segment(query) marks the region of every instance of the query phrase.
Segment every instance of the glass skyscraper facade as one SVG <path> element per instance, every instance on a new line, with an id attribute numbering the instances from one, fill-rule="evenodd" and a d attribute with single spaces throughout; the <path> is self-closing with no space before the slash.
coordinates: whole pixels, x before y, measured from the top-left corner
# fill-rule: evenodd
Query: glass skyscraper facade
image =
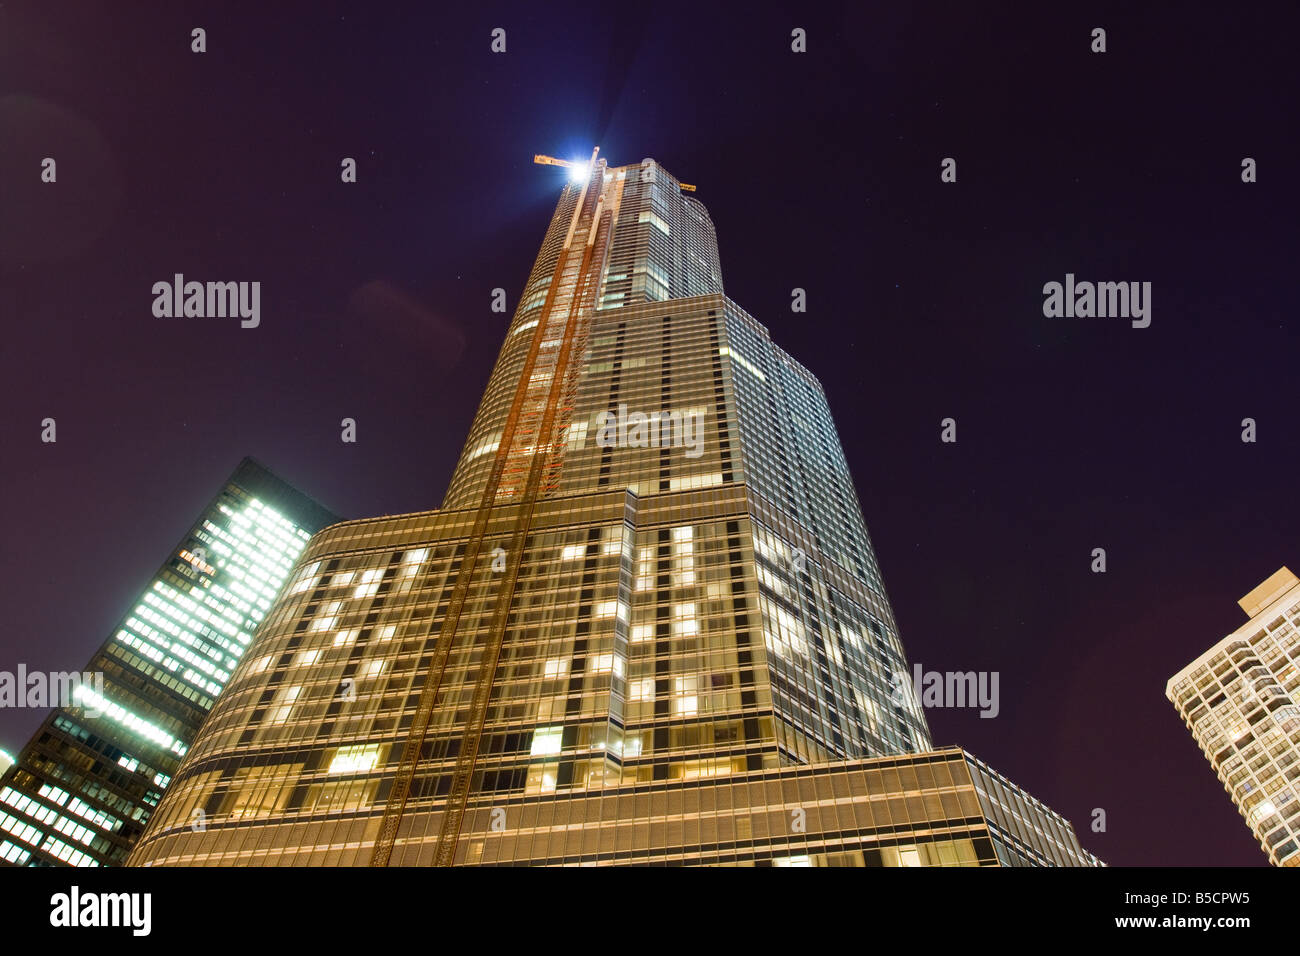
<path id="1" fill-rule="evenodd" d="M 72 700 L 60 702 L 0 780 L 0 861 L 12 865 L 121 865 L 152 815 L 200 727 L 241 658 L 312 533 L 339 519 L 254 461 L 245 459 L 183 538 L 84 671 L 103 678 L 77 687 Z"/>
<path id="2" fill-rule="evenodd" d="M 704 207 L 655 161 L 614 168 L 599 160 L 563 192 L 520 300 L 440 510 L 337 524 L 314 538 L 182 767 L 131 863 L 391 865 L 502 863 L 1093 863 L 1066 822 L 959 750 L 933 750 L 825 395 L 812 374 L 772 342 L 767 329 L 723 294 L 715 230 Z"/>
<path id="3" fill-rule="evenodd" d="M 1168 680 L 1166 692 L 1272 864 L 1289 867 L 1300 866 L 1300 579 L 1283 567 L 1238 602 L 1250 619 Z"/>

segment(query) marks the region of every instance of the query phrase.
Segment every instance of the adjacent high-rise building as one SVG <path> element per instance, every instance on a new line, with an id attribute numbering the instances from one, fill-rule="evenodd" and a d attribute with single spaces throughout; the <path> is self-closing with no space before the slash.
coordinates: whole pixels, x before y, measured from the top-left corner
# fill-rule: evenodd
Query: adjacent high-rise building
<path id="1" fill-rule="evenodd" d="M 61 701 L 0 780 L 0 862 L 12 865 L 117 865 L 123 863 L 157 806 L 200 727 L 244 653 L 311 534 L 340 519 L 254 461 L 246 458 L 194 523 L 87 666 L 71 700 Z"/>
<path id="2" fill-rule="evenodd" d="M 1272 864 L 1300 867 L 1300 580 L 1284 566 L 1238 602 L 1250 619 L 1172 677 L 1165 690 Z"/>
<path id="3" fill-rule="evenodd" d="M 772 342 L 767 329 L 724 295 L 714 227 L 705 208 L 654 160 L 616 168 L 594 157 L 562 192 L 440 510 L 337 524 L 314 538 L 187 757 L 131 864 L 392 865 L 521 863 L 936 864 L 1094 864 L 1064 820 L 960 750 L 933 750 L 825 395 L 812 374 Z"/>

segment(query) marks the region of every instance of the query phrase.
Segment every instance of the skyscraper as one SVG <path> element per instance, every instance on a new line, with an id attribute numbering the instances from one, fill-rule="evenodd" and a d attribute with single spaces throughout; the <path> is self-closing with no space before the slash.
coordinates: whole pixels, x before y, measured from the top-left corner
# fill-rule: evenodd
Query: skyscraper
<path id="1" fill-rule="evenodd" d="M 1300 582 L 1288 568 L 1282 567 L 1238 602 L 1250 619 L 1172 677 L 1166 685 L 1166 696 L 1172 701 L 1270 861 L 1279 866 L 1300 866 L 1300 607 Z"/>
<path id="2" fill-rule="evenodd" d="M 195 522 L 88 665 L 86 672 L 103 678 L 77 687 L 74 698 L 55 708 L 0 781 L 0 862 L 17 865 L 117 865 L 123 862 L 154 811 L 178 766 L 311 534 L 338 518 L 251 459 L 246 458 Z"/>
<path id="3" fill-rule="evenodd" d="M 440 510 L 340 524 L 315 538 L 192 750 L 131 863 L 372 864 L 697 862 L 702 863 L 1093 863 L 1065 821 L 959 750 L 932 751 L 927 723 L 908 681 L 905 657 L 825 396 L 815 377 L 771 341 L 767 329 L 724 295 L 714 227 L 704 207 L 655 161 L 614 168 L 594 155 L 560 197 Z"/>

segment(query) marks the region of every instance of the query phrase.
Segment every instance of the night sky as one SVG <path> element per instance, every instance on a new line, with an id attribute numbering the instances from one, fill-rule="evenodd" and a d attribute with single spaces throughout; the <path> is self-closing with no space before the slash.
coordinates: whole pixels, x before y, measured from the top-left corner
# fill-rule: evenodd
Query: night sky
<path id="1" fill-rule="evenodd" d="M 820 378 L 828 394 L 910 660 L 928 669 L 999 671 L 1002 713 L 929 710 L 935 743 L 962 745 L 1070 819 L 1086 846 L 1112 865 L 1265 865 L 1267 861 L 1163 692 L 1166 679 L 1246 619 L 1234 602 L 1284 563 L 1300 571 L 1295 446 L 1297 148 L 1296 13 L 1289 8 L 1155 4 L 906 5 L 697 5 L 423 4 L 371 13 L 364 4 L 0 4 L 0 449 L 1 670 L 80 668 L 241 458 L 251 454 L 330 509 L 352 518 L 438 506 L 510 317 L 489 310 L 495 286 L 515 305 L 563 183 L 563 171 L 531 164 L 533 153 L 586 157 L 594 144 L 616 166 L 652 157 L 697 190 L 717 226 L 725 290 Z M 238 319 L 154 318 L 151 286 L 180 272 L 190 280 L 261 281 L 261 327 L 241 330 Z M 1077 279 L 1152 282 L 1152 326 L 1136 330 L 1123 318 L 1044 318 L 1042 285 Z M 0 710 L 0 746 L 16 754 L 44 714 Z M 342 157 L 358 159 L 358 183 L 340 183 Z M 958 443 L 940 443 L 940 419 L 956 418 Z M 340 442 L 341 418 L 357 419 L 358 443 Z M 808 313 L 791 314 L 792 288 L 807 289 Z M 1258 183 L 1241 182 L 1242 157 L 1258 160 Z M 940 183 L 942 158 L 957 159 L 958 182 Z M 1240 441 L 1242 418 L 1258 420 L 1258 443 Z M 207 29 L 207 53 L 189 51 L 194 26 Z M 806 29 L 808 53 L 790 52 L 792 28 Z M 1107 549 L 1107 573 L 1089 571 L 1094 547 Z M 57 444 L 41 443 L 43 418 L 57 419 Z M 45 156 L 57 159 L 57 183 L 39 181 Z M 506 29 L 507 53 L 490 52 L 492 28 Z M 1107 53 L 1089 52 L 1096 26 L 1107 29 Z M 1107 810 L 1107 832 L 1090 831 L 1093 807 Z"/>

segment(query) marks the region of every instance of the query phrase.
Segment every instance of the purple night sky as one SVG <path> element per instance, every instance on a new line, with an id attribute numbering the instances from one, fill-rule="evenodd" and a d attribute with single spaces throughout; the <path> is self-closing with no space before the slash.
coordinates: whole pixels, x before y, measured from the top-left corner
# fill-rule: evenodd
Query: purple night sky
<path id="1" fill-rule="evenodd" d="M 1294 410 L 1297 145 L 1294 9 L 1195 13 L 1188 5 L 1038 4 L 989 12 L 971 4 L 746 5 L 739 17 L 700 6 L 524 4 L 517 9 L 425 4 L 375 13 L 356 3 L 0 5 L 0 443 L 3 453 L 0 669 L 66 670 L 82 666 L 240 458 L 251 454 L 328 508 L 352 518 L 438 506 L 509 319 L 490 310 L 492 288 L 505 287 L 513 309 L 563 183 L 563 171 L 531 164 L 533 153 L 585 157 L 595 143 L 615 165 L 652 157 L 698 190 L 717 227 L 726 291 L 825 384 L 909 658 L 928 669 L 999 671 L 1002 713 L 929 710 L 936 744 L 961 744 L 1071 820 L 1085 846 L 1113 865 L 1266 865 L 1266 859 L 1163 693 L 1166 679 L 1246 619 L 1234 602 L 1284 563 L 1300 571 Z M 193 279 L 261 281 L 261 327 L 241 330 L 238 319 L 155 319 L 151 286 L 180 272 Z M 1077 278 L 1152 282 L 1152 326 L 1136 330 L 1124 319 L 1044 318 L 1042 285 Z M 17 753 L 44 713 L 0 709 L 0 747 Z M 791 288 L 807 289 L 808 314 L 791 315 Z M 958 443 L 940 444 L 940 419 L 957 419 Z M 340 160 L 358 159 L 358 183 L 340 183 Z M 940 160 L 957 158 L 958 183 L 940 183 Z M 1094 26 L 1107 28 L 1108 53 L 1088 51 Z M 340 442 L 341 418 L 357 419 L 358 444 Z M 807 30 L 808 53 L 790 53 L 791 28 Z M 44 156 L 57 158 L 57 184 L 39 182 Z M 1108 573 L 1089 572 L 1092 548 L 1106 548 Z M 192 27 L 207 29 L 207 53 L 190 53 Z M 1242 418 L 1258 420 L 1258 443 L 1240 441 Z M 40 442 L 43 418 L 57 419 L 57 444 Z M 1240 181 L 1245 156 L 1258 160 L 1259 182 Z M 491 54 L 490 32 L 507 30 L 507 53 Z M 1107 810 L 1107 832 L 1089 830 L 1094 807 Z"/>

